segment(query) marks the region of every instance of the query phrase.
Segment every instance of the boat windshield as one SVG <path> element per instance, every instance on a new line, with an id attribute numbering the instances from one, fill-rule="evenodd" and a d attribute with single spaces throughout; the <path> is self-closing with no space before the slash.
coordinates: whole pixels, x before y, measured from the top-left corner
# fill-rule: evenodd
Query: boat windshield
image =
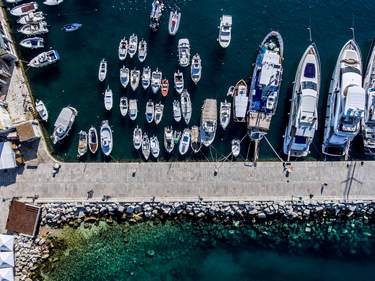
<path id="1" fill-rule="evenodd" d="M 302 89 L 308 89 L 315 90 L 316 92 L 317 88 L 317 84 L 315 82 L 309 81 L 303 81 L 301 84 Z"/>
<path id="2" fill-rule="evenodd" d="M 344 67 L 342 70 L 343 75 L 345 73 L 356 73 L 360 75 L 361 75 L 361 71 L 357 68 L 350 66 L 346 66 L 348 67 Z"/>

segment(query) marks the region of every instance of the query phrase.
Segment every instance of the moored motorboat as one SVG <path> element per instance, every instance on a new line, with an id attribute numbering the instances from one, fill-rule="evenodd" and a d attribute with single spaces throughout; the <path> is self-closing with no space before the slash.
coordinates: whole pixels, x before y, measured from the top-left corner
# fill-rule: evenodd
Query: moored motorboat
<path id="1" fill-rule="evenodd" d="M 128 51 L 128 42 L 126 38 L 125 37 L 121 39 L 119 45 L 118 50 L 118 54 L 119 60 L 123 61 L 124 59 L 125 61 Z"/>
<path id="2" fill-rule="evenodd" d="M 97 131 L 95 127 L 91 126 L 88 132 L 88 146 L 91 153 L 95 154 L 97 150 L 99 145 L 98 142 L 98 136 Z"/>
<path id="3" fill-rule="evenodd" d="M 60 57 L 58 52 L 55 50 L 49 50 L 51 51 L 43 52 L 41 53 L 32 59 L 28 64 L 29 67 L 38 68 L 47 66 L 55 63 L 59 61 Z"/>
<path id="4" fill-rule="evenodd" d="M 192 106 L 191 102 L 190 95 L 186 89 L 184 89 L 181 95 L 181 109 L 182 117 L 183 117 L 186 124 L 189 124 L 191 118 L 192 112 Z"/>
<path id="5" fill-rule="evenodd" d="M 130 37 L 129 40 L 128 53 L 131 59 L 132 58 L 133 58 L 137 51 L 138 43 L 138 38 L 136 34 L 135 36 L 134 32 Z"/>
<path id="6" fill-rule="evenodd" d="M 133 69 L 132 71 L 131 69 L 130 76 L 130 84 L 133 91 L 135 91 L 138 87 L 140 79 L 140 70 Z"/>
<path id="7" fill-rule="evenodd" d="M 218 38 L 219 45 L 223 48 L 227 48 L 230 44 L 231 40 L 232 22 L 232 16 L 230 15 L 223 15 L 220 19 L 219 33 Z"/>
<path id="8" fill-rule="evenodd" d="M 194 55 L 192 59 L 191 70 L 191 77 L 192 81 L 196 84 L 200 81 L 201 77 L 202 67 L 201 63 L 201 59 L 198 53 Z"/>
<path id="9" fill-rule="evenodd" d="M 143 133 L 142 142 L 142 153 L 146 161 L 147 159 L 148 161 L 150 154 L 150 141 L 148 136 L 146 132 Z"/>
<path id="10" fill-rule="evenodd" d="M 162 12 L 164 8 L 164 5 L 162 0 L 154 0 L 152 3 L 152 9 L 150 15 L 150 28 L 152 31 L 156 31 L 159 29 L 160 23 L 160 19 L 162 15 Z"/>
<path id="11" fill-rule="evenodd" d="M 160 151 L 160 147 L 158 139 L 156 136 L 152 136 L 150 139 L 150 148 L 152 156 L 156 159 L 159 157 Z"/>
<path id="12" fill-rule="evenodd" d="M 17 30 L 18 32 L 23 34 L 27 36 L 32 36 L 44 34 L 49 32 L 48 27 L 47 29 L 47 24 L 45 21 L 41 21 L 33 24 L 27 24 L 23 25 L 18 29 Z"/>
<path id="13" fill-rule="evenodd" d="M 107 61 L 103 58 L 100 63 L 99 67 L 98 76 L 99 81 L 102 82 L 106 79 L 107 71 Z"/>
<path id="14" fill-rule="evenodd" d="M 194 153 L 198 153 L 199 152 L 201 148 L 200 131 L 198 126 L 193 126 L 191 129 L 191 147 Z"/>
<path id="15" fill-rule="evenodd" d="M 113 141 L 112 130 L 109 124 L 108 120 L 103 120 L 102 123 L 100 130 L 101 148 L 102 151 L 105 156 L 109 156 L 111 154 L 113 146 Z"/>
<path id="16" fill-rule="evenodd" d="M 165 127 L 164 130 L 164 147 L 167 152 L 167 153 L 171 153 L 173 151 L 175 143 L 174 140 L 173 134 L 173 130 L 171 126 L 169 127 Z"/>
<path id="17" fill-rule="evenodd" d="M 31 12 L 33 12 L 37 10 L 38 8 L 38 4 L 35 2 L 28 2 L 30 3 L 25 3 L 17 6 L 11 9 L 10 12 L 11 15 L 21 17 L 19 16 L 23 16 Z"/>
<path id="18" fill-rule="evenodd" d="M 183 38 L 178 40 L 178 57 L 179 65 L 182 67 L 187 67 L 190 63 L 190 44 L 188 39 L 187 38 Z"/>
<path id="19" fill-rule="evenodd" d="M 169 35 L 174 36 L 178 31 L 180 23 L 181 17 L 181 13 L 176 9 L 171 11 L 170 10 L 170 14 L 168 26 Z"/>
<path id="20" fill-rule="evenodd" d="M 113 105 L 113 93 L 111 89 L 110 89 L 108 85 L 104 93 L 104 105 L 106 110 L 109 111 L 112 109 Z"/>
<path id="21" fill-rule="evenodd" d="M 164 105 L 160 103 L 162 102 L 160 102 L 155 105 L 155 109 L 154 120 L 156 125 L 158 125 L 161 121 L 163 116 L 164 106 Z"/>
<path id="22" fill-rule="evenodd" d="M 132 121 L 136 120 L 138 114 L 138 110 L 137 101 L 136 99 L 130 99 L 129 102 L 129 108 L 128 113 L 129 111 L 129 117 Z"/>
<path id="23" fill-rule="evenodd" d="M 71 106 L 67 106 L 62 109 L 57 118 L 54 125 L 54 129 L 53 133 L 51 137 L 53 145 L 65 138 L 69 133 L 75 120 L 76 115 L 77 116 L 78 112 L 75 108 Z"/>
<path id="24" fill-rule="evenodd" d="M 173 132 L 173 137 L 175 145 L 179 144 L 180 138 L 181 140 L 181 135 L 182 135 L 181 131 L 175 130 Z"/>
<path id="25" fill-rule="evenodd" d="M 157 67 L 156 71 L 152 71 L 151 80 L 151 85 L 152 91 L 155 95 L 158 92 L 161 86 L 162 72 L 158 70 L 158 68 Z"/>
<path id="26" fill-rule="evenodd" d="M 69 23 L 71 24 L 66 24 L 63 26 L 63 30 L 66 32 L 73 32 L 79 30 L 82 26 L 82 24 L 80 23 Z"/>
<path id="27" fill-rule="evenodd" d="M 154 115 L 155 111 L 154 106 L 154 102 L 152 100 L 148 100 L 148 102 L 146 104 L 146 110 L 145 112 L 146 120 L 148 123 L 152 123 L 154 119 Z"/>
<path id="28" fill-rule="evenodd" d="M 190 144 L 191 138 L 191 133 L 190 129 L 186 128 L 187 129 L 184 129 L 183 133 L 180 139 L 179 146 L 179 152 L 181 155 L 185 155 L 188 152 Z"/>
<path id="29" fill-rule="evenodd" d="M 225 130 L 229 124 L 230 123 L 231 113 L 231 103 L 226 101 L 220 103 L 220 123 L 221 127 Z"/>
<path id="30" fill-rule="evenodd" d="M 133 132 L 133 145 L 136 150 L 139 150 L 141 148 L 142 142 L 142 129 L 137 126 L 136 127 Z"/>
<path id="31" fill-rule="evenodd" d="M 226 96 L 233 96 L 235 87 L 232 85 L 228 88 L 228 90 Z"/>
<path id="32" fill-rule="evenodd" d="M 240 80 L 236 85 L 234 88 L 233 93 L 233 120 L 236 122 L 246 122 L 247 107 L 248 109 L 249 99 L 246 81 Z"/>
<path id="33" fill-rule="evenodd" d="M 78 153 L 77 156 L 78 158 L 84 156 L 86 154 L 88 146 L 88 136 L 86 131 L 81 130 L 78 135 L 79 135 L 79 138 L 77 152 Z"/>
<path id="34" fill-rule="evenodd" d="M 200 134 L 202 144 L 207 147 L 211 145 L 214 140 L 216 134 L 217 124 L 217 100 L 215 99 L 205 99 L 202 109 L 201 119 Z"/>
<path id="35" fill-rule="evenodd" d="M 25 15 L 21 17 L 17 20 L 17 23 L 25 25 L 26 24 L 34 24 L 39 22 L 45 20 L 45 17 L 43 12 L 41 11 L 35 11 L 37 12 L 32 12 L 28 13 Z"/>
<path id="36" fill-rule="evenodd" d="M 42 3 L 49 6 L 55 6 L 60 4 L 65 0 L 46 0 Z"/>
<path id="37" fill-rule="evenodd" d="M 150 86 L 151 80 L 151 70 L 149 66 L 143 68 L 142 77 L 141 81 L 143 89 L 145 89 L 145 90 Z"/>
<path id="38" fill-rule="evenodd" d="M 130 73 L 129 69 L 124 66 L 120 69 L 120 82 L 123 87 L 126 88 L 129 83 L 129 78 L 130 74 L 128 73 Z"/>
<path id="39" fill-rule="evenodd" d="M 128 111 L 128 98 L 126 97 L 121 97 L 120 100 L 120 105 L 119 103 L 120 111 L 121 115 L 125 117 L 127 115 Z"/>
<path id="40" fill-rule="evenodd" d="M 161 82 L 161 93 L 163 97 L 166 97 L 168 95 L 169 89 L 169 81 L 167 79 L 163 79 Z"/>
<path id="41" fill-rule="evenodd" d="M 19 42 L 20 46 L 31 49 L 44 48 L 44 39 L 40 37 L 34 37 L 30 38 L 26 38 Z"/>
<path id="42" fill-rule="evenodd" d="M 234 157 L 238 157 L 240 153 L 240 140 L 238 139 L 233 139 L 231 142 L 231 150 L 232 154 Z"/>
<path id="43" fill-rule="evenodd" d="M 144 62 L 145 58 L 146 60 L 147 52 L 147 42 L 143 39 L 141 39 L 139 43 L 138 52 L 138 58 L 140 62 Z"/>
<path id="44" fill-rule="evenodd" d="M 184 80 L 183 73 L 178 70 L 178 71 L 174 73 L 174 86 L 177 92 L 177 93 L 181 94 L 184 88 Z"/>
<path id="45" fill-rule="evenodd" d="M 42 100 L 36 100 L 35 107 L 35 108 L 38 113 L 38 114 L 42 121 L 47 122 L 48 120 L 48 112 L 46 107 Z"/>
<path id="46" fill-rule="evenodd" d="M 173 115 L 174 119 L 176 122 L 180 122 L 182 118 L 181 112 L 181 108 L 180 101 L 176 100 L 174 100 L 173 103 Z"/>

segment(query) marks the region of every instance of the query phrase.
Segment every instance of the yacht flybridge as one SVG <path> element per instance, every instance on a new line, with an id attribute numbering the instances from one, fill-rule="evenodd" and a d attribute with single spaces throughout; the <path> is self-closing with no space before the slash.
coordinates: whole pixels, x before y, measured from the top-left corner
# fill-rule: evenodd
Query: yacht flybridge
<path id="1" fill-rule="evenodd" d="M 343 156 L 348 157 L 351 142 L 359 133 L 364 116 L 365 108 L 365 92 L 362 86 L 362 60 L 360 50 L 354 39 L 350 39 L 342 48 L 338 58 L 329 89 L 325 121 L 324 139 L 322 147 L 322 151 L 325 155 L 332 156 Z"/>

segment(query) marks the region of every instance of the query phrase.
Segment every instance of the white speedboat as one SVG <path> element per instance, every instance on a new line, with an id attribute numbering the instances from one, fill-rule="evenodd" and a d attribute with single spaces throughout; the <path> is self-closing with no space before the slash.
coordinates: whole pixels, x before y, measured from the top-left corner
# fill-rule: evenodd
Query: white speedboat
<path id="1" fill-rule="evenodd" d="M 192 59 L 191 70 L 191 77 L 192 81 L 196 84 L 200 81 L 201 77 L 202 67 L 201 63 L 201 59 L 198 53 L 194 55 Z"/>
<path id="2" fill-rule="evenodd" d="M 103 58 L 100 63 L 99 67 L 98 76 L 99 81 L 102 82 L 106 79 L 107 71 L 107 61 Z"/>
<path id="3" fill-rule="evenodd" d="M 343 156 L 348 157 L 350 145 L 352 141 L 358 134 L 361 128 L 361 124 L 363 121 L 365 109 L 366 95 L 362 85 L 362 59 L 360 50 L 356 42 L 352 39 L 347 42 L 341 50 L 336 65 L 331 81 L 328 96 L 322 152 L 326 155 L 331 156 Z"/>
<path id="4" fill-rule="evenodd" d="M 171 12 L 170 10 L 170 14 L 168 27 L 169 35 L 174 36 L 178 31 L 180 23 L 181 17 L 181 13 L 177 10 L 172 10 Z"/>
<path id="5" fill-rule="evenodd" d="M 156 125 L 157 125 L 161 122 L 163 115 L 164 105 L 160 102 L 155 105 L 155 109 L 154 120 Z"/>
<path id="6" fill-rule="evenodd" d="M 158 68 L 157 67 L 156 71 L 152 71 L 151 80 L 151 84 L 152 92 L 155 94 L 159 91 L 161 86 L 162 72 L 158 70 Z"/>
<path id="7" fill-rule="evenodd" d="M 156 31 L 159 29 L 160 23 L 160 19 L 162 15 L 162 12 L 164 8 L 164 4 L 162 0 L 154 0 L 152 3 L 152 9 L 150 15 L 150 28 L 152 31 Z"/>
<path id="8" fill-rule="evenodd" d="M 225 130 L 229 124 L 230 123 L 231 113 L 231 103 L 226 101 L 220 103 L 220 123 L 221 127 Z"/>
<path id="9" fill-rule="evenodd" d="M 179 146 L 179 152 L 181 155 L 185 155 L 188 152 L 190 144 L 191 138 L 191 134 L 190 129 L 186 128 L 187 129 L 184 129 L 183 133 L 180 139 Z"/>
<path id="10" fill-rule="evenodd" d="M 135 36 L 134 32 L 130 37 L 129 40 L 128 53 L 131 59 L 132 58 L 133 58 L 137 51 L 138 43 L 138 38 L 136 34 Z"/>
<path id="11" fill-rule="evenodd" d="M 140 79 L 140 70 L 133 69 L 132 71 L 131 69 L 130 76 L 130 84 L 133 91 L 135 91 L 138 87 Z"/>
<path id="12" fill-rule="evenodd" d="M 182 117 L 183 117 L 186 124 L 189 124 L 191 118 L 192 112 L 192 105 L 190 97 L 190 95 L 186 89 L 184 89 L 181 95 L 181 109 Z"/>
<path id="13" fill-rule="evenodd" d="M 37 113 L 38 111 L 39 117 L 40 117 L 42 121 L 47 122 L 48 120 L 48 112 L 46 107 L 42 100 L 36 100 L 35 106 Z"/>
<path id="14" fill-rule="evenodd" d="M 75 108 L 71 106 L 66 106 L 68 107 L 64 107 L 58 116 L 56 120 L 54 125 L 54 129 L 53 133 L 51 137 L 53 145 L 65 138 L 69 133 L 75 120 L 76 115 L 77 116 L 78 112 Z"/>
<path id="15" fill-rule="evenodd" d="M 21 26 L 17 31 L 27 36 L 32 36 L 44 34 L 49 32 L 48 27 L 47 29 L 47 24 L 45 21 L 41 21 L 34 24 L 26 24 Z"/>
<path id="16" fill-rule="evenodd" d="M 181 94 L 184 88 L 184 80 L 183 73 L 178 70 L 178 71 L 174 73 L 174 85 L 177 92 L 177 93 Z"/>
<path id="17" fill-rule="evenodd" d="M 130 74 L 128 73 L 130 73 L 129 69 L 124 66 L 120 69 L 120 82 L 123 87 L 126 88 L 129 83 L 129 78 Z"/>
<path id="18" fill-rule="evenodd" d="M 104 105 L 106 110 L 109 111 L 112 109 L 113 105 L 113 94 L 112 90 L 108 86 L 104 93 Z"/>
<path id="19" fill-rule="evenodd" d="M 154 102 L 152 100 L 148 100 L 148 102 L 146 104 L 146 109 L 145 114 L 146 120 L 148 123 L 152 123 L 154 119 L 155 110 L 154 107 Z"/>
<path id="20" fill-rule="evenodd" d="M 320 59 L 315 44 L 311 44 L 304 53 L 299 63 L 295 77 L 288 124 L 285 130 L 283 148 L 283 152 L 289 157 L 303 157 L 309 155 L 309 149 L 314 137 L 316 131 L 318 127 L 318 105 L 320 86 L 320 79 L 321 74 L 320 69 Z"/>
<path id="21" fill-rule="evenodd" d="M 220 19 L 219 33 L 218 38 L 219 45 L 223 48 L 227 48 L 230 44 L 231 40 L 232 20 L 232 16 L 230 15 L 223 15 Z"/>
<path id="22" fill-rule="evenodd" d="M 197 126 L 193 126 L 191 129 L 191 147 L 194 153 L 198 153 L 200 150 L 202 145 L 201 144 L 201 140 L 199 127 Z"/>
<path id="23" fill-rule="evenodd" d="M 147 42 L 143 39 L 141 40 L 140 40 L 138 48 L 138 58 L 140 62 L 144 62 L 145 58 L 146 60 L 147 52 Z"/>
<path id="24" fill-rule="evenodd" d="M 238 157 L 240 153 L 240 140 L 238 139 L 233 139 L 231 142 L 231 148 L 232 154 L 234 157 Z"/>
<path id="25" fill-rule="evenodd" d="M 44 20 L 45 20 L 45 17 L 43 12 L 42 11 L 38 11 L 36 12 L 31 12 L 21 17 L 17 20 L 17 23 L 24 25 L 27 24 L 35 24 Z"/>
<path id="26" fill-rule="evenodd" d="M 150 141 L 148 136 L 146 132 L 143 133 L 142 142 L 142 153 L 146 161 L 147 159 L 148 161 L 150 154 Z"/>
<path id="27" fill-rule="evenodd" d="M 152 136 L 150 139 L 150 148 L 152 156 L 156 159 L 159 157 L 160 151 L 160 147 L 159 142 L 156 136 Z"/>
<path id="28" fill-rule="evenodd" d="M 113 146 L 113 142 L 112 129 L 110 128 L 108 120 L 103 120 L 102 123 L 100 130 L 101 148 L 102 151 L 105 156 L 109 156 L 111 154 Z"/>
<path id="29" fill-rule="evenodd" d="M 149 66 L 145 67 L 143 69 L 141 82 L 144 89 L 145 90 L 150 86 L 151 80 L 151 70 Z"/>
<path id="30" fill-rule="evenodd" d="M 215 99 L 205 99 L 203 106 L 202 105 L 201 124 L 200 128 L 201 133 L 200 135 L 202 144 L 207 147 L 211 145 L 214 140 L 216 134 L 217 124 L 217 100 Z"/>
<path id="31" fill-rule="evenodd" d="M 133 121 L 137 119 L 138 111 L 137 100 L 135 99 L 130 99 L 129 102 L 129 108 L 128 112 L 129 114 L 129 118 Z"/>
<path id="32" fill-rule="evenodd" d="M 79 138 L 77 152 L 77 157 L 81 157 L 85 155 L 88 149 L 88 136 L 86 131 L 81 130 L 78 135 L 79 135 Z"/>
<path id="33" fill-rule="evenodd" d="M 182 118 L 181 109 L 180 101 L 176 100 L 174 100 L 173 103 L 173 115 L 174 119 L 176 122 L 180 122 Z"/>
<path id="34" fill-rule="evenodd" d="M 60 59 L 59 53 L 55 50 L 51 50 L 46 52 L 41 53 L 32 59 L 28 64 L 29 67 L 38 68 L 47 66 L 55 63 L 59 61 Z"/>
<path id="35" fill-rule="evenodd" d="M 33 12 L 37 10 L 38 8 L 38 4 L 35 2 L 28 2 L 30 3 L 25 3 L 17 6 L 11 9 L 10 12 L 11 15 L 21 17 L 19 16 L 23 16 L 31 12 Z"/>
<path id="36" fill-rule="evenodd" d="M 164 130 L 164 147 L 167 152 L 167 153 L 171 153 L 173 151 L 174 147 L 175 144 L 173 135 L 173 131 L 172 127 L 165 127 Z"/>
<path id="37" fill-rule="evenodd" d="M 95 154 L 98 148 L 99 144 L 97 131 L 95 127 L 91 126 L 88 132 L 88 146 L 91 153 Z"/>
<path id="38" fill-rule="evenodd" d="M 55 6 L 60 4 L 65 0 L 46 0 L 42 3 L 49 6 Z"/>
<path id="39" fill-rule="evenodd" d="M 247 85 L 245 81 L 244 80 L 240 80 L 236 85 L 234 89 L 233 96 L 233 120 L 236 122 L 244 122 L 246 121 L 246 117 L 249 100 Z"/>
<path id="40" fill-rule="evenodd" d="M 127 115 L 128 111 L 128 106 L 129 108 L 128 102 L 128 98 L 126 97 L 121 97 L 120 100 L 120 105 L 119 103 L 120 111 L 121 114 L 124 118 Z"/>
<path id="41" fill-rule="evenodd" d="M 125 60 L 128 52 L 128 42 L 125 37 L 123 38 L 122 38 L 119 44 L 118 51 L 118 56 L 121 61 Z"/>
<path id="42" fill-rule="evenodd" d="M 136 127 L 133 132 L 133 145 L 136 150 L 139 150 L 141 148 L 142 144 L 142 129 L 137 126 Z"/>
<path id="43" fill-rule="evenodd" d="M 24 39 L 19 43 L 22 47 L 31 49 L 44 48 L 44 39 L 40 37 L 31 37 L 33 38 L 28 38 Z"/>
<path id="44" fill-rule="evenodd" d="M 178 55 L 179 65 L 182 67 L 187 67 L 190 63 L 190 44 L 188 39 L 187 38 L 183 38 L 178 40 Z"/>

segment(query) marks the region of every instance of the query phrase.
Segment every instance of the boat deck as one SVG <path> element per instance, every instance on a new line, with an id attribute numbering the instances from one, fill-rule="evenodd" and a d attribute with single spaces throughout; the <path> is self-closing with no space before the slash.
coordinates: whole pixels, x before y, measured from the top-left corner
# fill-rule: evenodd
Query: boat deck
<path id="1" fill-rule="evenodd" d="M 248 129 L 255 128 L 257 128 L 262 131 L 268 131 L 269 129 L 272 117 L 271 115 L 263 113 L 264 112 L 249 112 L 248 119 Z"/>
<path id="2" fill-rule="evenodd" d="M 217 121 L 217 100 L 215 99 L 206 99 L 204 102 L 202 109 L 202 122 L 207 122 L 211 121 L 212 122 Z"/>

